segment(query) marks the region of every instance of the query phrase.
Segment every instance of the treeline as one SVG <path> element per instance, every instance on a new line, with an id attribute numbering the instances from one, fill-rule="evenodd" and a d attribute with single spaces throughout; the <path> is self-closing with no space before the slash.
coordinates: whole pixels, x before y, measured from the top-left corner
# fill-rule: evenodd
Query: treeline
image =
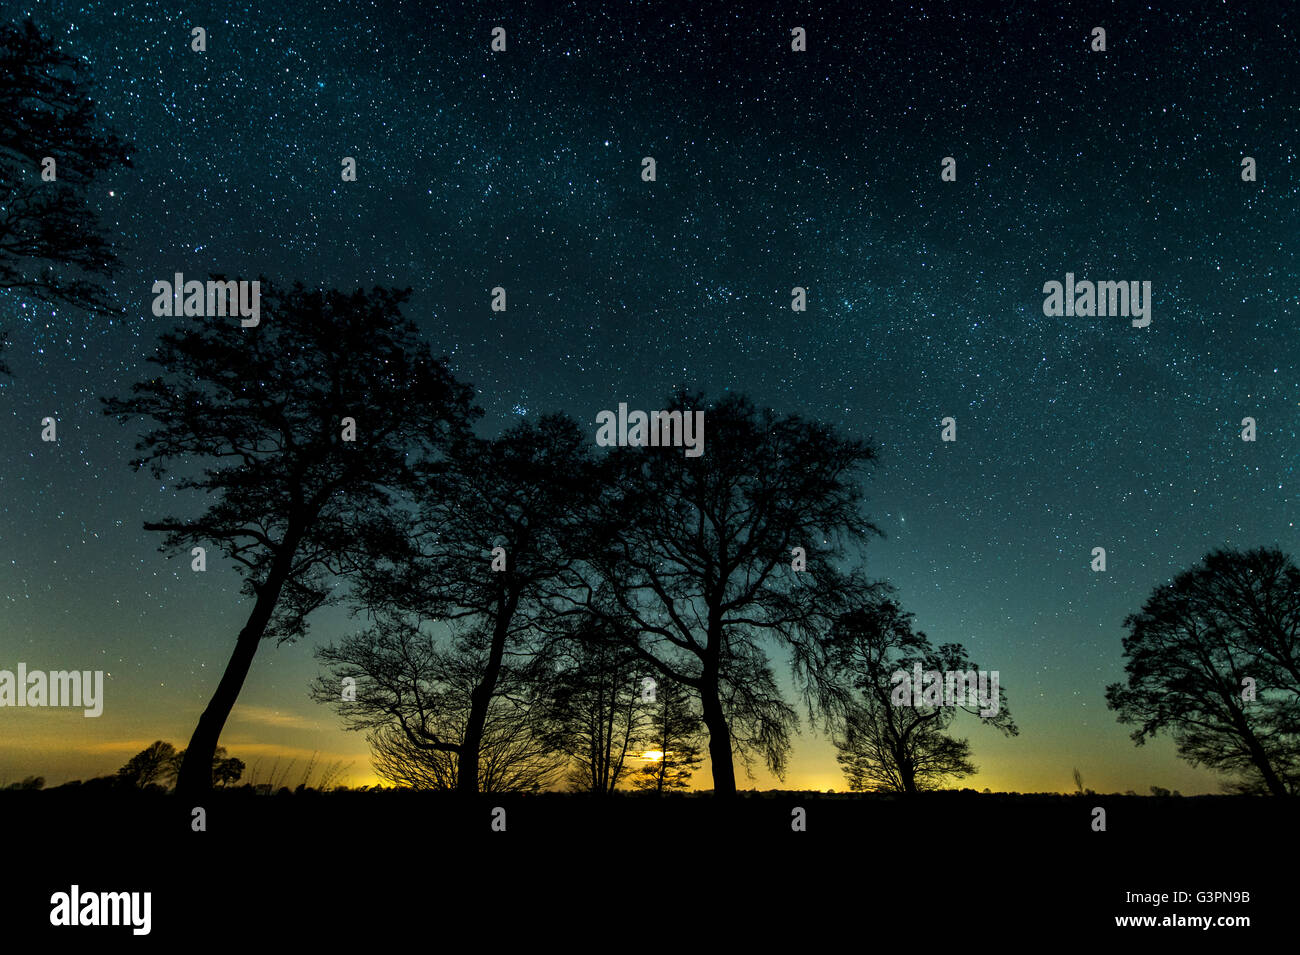
<path id="1" fill-rule="evenodd" d="M 318 651 L 324 670 L 311 692 L 370 738 L 379 772 L 404 785 L 471 792 L 531 790 L 566 783 L 597 792 L 616 789 L 638 751 L 660 753 L 654 788 L 678 788 L 707 751 L 716 795 L 736 793 L 736 767 L 761 763 L 781 778 L 801 717 L 833 738 L 851 788 L 920 791 L 975 773 L 968 742 L 949 732 L 960 711 L 1012 736 L 1018 731 L 996 678 L 990 685 L 959 643 L 931 644 L 883 581 L 868 579 L 861 561 L 877 529 L 864 512 L 863 480 L 878 455 L 873 444 L 814 420 L 759 407 L 742 395 L 671 394 L 663 403 L 670 416 L 703 410 L 707 441 L 700 457 L 670 446 L 598 448 L 591 432 L 563 413 L 525 418 L 494 437 L 477 434 L 473 391 L 432 354 L 402 310 L 409 292 L 284 289 L 262 279 L 265 321 L 243 330 L 224 318 L 197 317 L 165 336 L 151 361 L 159 370 L 124 398 L 105 399 L 106 414 L 151 422 L 133 464 L 203 494 L 203 514 L 148 523 L 172 550 L 218 549 L 242 571 L 253 607 L 177 772 L 178 789 L 208 788 L 218 737 L 262 640 L 301 638 L 314 609 L 343 601 L 365 622 L 354 635 Z M 1296 565 L 1278 551 L 1214 552 L 1126 621 L 1130 682 L 1107 693 L 1122 720 L 1142 723 L 1134 739 L 1169 731 L 1187 759 L 1229 772 L 1238 787 L 1281 795 L 1296 791 L 1299 688 L 1296 635 L 1300 598 Z M 922 693 L 922 673 L 980 679 L 980 697 Z M 798 693 L 798 707 L 785 698 L 775 655 Z M 917 674 L 918 684 L 900 693 L 899 672 Z"/>
<path id="2" fill-rule="evenodd" d="M 597 448 L 591 433 L 562 413 L 524 419 L 495 437 L 477 435 L 473 391 L 436 358 L 401 311 L 409 292 L 379 288 L 369 292 L 282 288 L 262 278 L 263 322 L 243 329 L 222 318 L 196 317 L 164 336 L 150 361 L 158 370 L 123 398 L 104 399 L 108 415 L 151 422 L 132 464 L 202 494 L 206 509 L 196 518 L 165 518 L 145 525 L 165 534 L 164 547 L 203 559 L 215 547 L 241 570 L 252 607 L 221 680 L 195 731 L 177 774 L 177 789 L 208 788 L 217 740 L 262 640 L 300 638 L 314 609 L 345 601 L 368 623 L 353 636 L 319 651 L 326 671 L 312 692 L 370 738 L 379 770 L 396 782 L 466 791 L 544 788 L 561 776 L 596 791 L 615 789 L 636 750 L 664 754 L 636 775 L 656 788 L 679 788 L 707 750 L 716 794 L 736 792 L 735 764 L 762 763 L 781 777 L 801 714 L 784 696 L 769 651 L 784 657 L 807 718 L 844 742 L 853 777 L 912 790 L 973 771 L 964 742 L 945 734 L 958 708 L 1014 734 L 1003 693 L 992 716 L 977 706 L 882 707 L 880 691 L 897 667 L 975 670 L 958 645 L 931 646 L 893 599 L 889 586 L 862 573 L 863 548 L 877 530 L 863 513 L 861 478 L 877 457 L 873 444 L 801 416 L 760 409 L 744 396 L 676 393 L 664 401 L 667 413 L 704 410 L 708 441 L 701 457 L 670 447 Z M 861 753 L 891 763 L 882 774 L 863 773 Z"/>
<path id="3" fill-rule="evenodd" d="M 268 792 L 341 791 L 349 787 L 335 785 L 347 767 L 341 761 L 319 766 L 314 755 L 304 766 L 296 790 L 286 786 L 298 760 L 292 758 L 282 768 L 277 758 L 265 782 L 259 781 L 258 765 L 253 768 L 253 780 L 245 779 L 246 764 L 242 759 L 228 755 L 224 747 L 217 747 L 212 766 L 212 787 L 227 790 L 239 788 Z M 51 787 L 51 791 L 77 789 L 122 791 L 167 792 L 174 784 L 185 756 L 185 750 L 178 751 L 170 742 L 158 740 L 136 754 L 114 773 L 85 780 L 76 779 Z M 45 789 L 45 777 L 30 776 L 1 789 L 12 791 L 35 791 Z"/>

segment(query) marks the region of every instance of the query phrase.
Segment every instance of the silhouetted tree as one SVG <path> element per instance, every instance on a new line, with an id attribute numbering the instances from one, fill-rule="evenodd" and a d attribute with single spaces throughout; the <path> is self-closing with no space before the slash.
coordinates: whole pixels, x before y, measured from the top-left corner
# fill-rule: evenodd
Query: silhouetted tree
<path id="1" fill-rule="evenodd" d="M 551 785 L 565 761 L 544 745 L 533 729 L 544 702 L 536 699 L 545 681 L 534 671 L 546 669 L 545 661 L 530 657 L 501 667 L 480 728 L 475 785 L 460 787 L 461 751 L 476 689 L 482 684 L 490 650 L 480 633 L 440 634 L 406 614 L 386 613 L 369 629 L 317 650 L 317 656 L 330 672 L 313 683 L 313 698 L 336 707 L 350 730 L 367 731 L 376 773 L 394 784 L 419 789 L 501 792 L 535 791 Z M 345 678 L 355 681 L 347 697 L 341 692 Z"/>
<path id="2" fill-rule="evenodd" d="M 552 694 L 548 715 L 550 744 L 573 760 L 568 780 L 572 790 L 605 794 L 614 793 L 627 768 L 627 756 L 640 741 L 644 720 L 641 676 L 646 668 L 624 638 L 609 631 L 609 624 L 586 617 L 575 632 L 557 646 L 559 668 L 550 679 Z"/>
<path id="3" fill-rule="evenodd" d="M 232 785 L 240 779 L 246 767 L 244 762 L 237 758 L 229 757 L 225 747 L 218 746 L 214 752 L 212 772 L 213 785 L 218 787 Z M 187 751 L 182 749 L 173 758 L 167 774 L 170 779 L 177 779 Z"/>
<path id="4" fill-rule="evenodd" d="M 125 784 L 142 789 L 152 784 L 164 782 L 174 771 L 176 752 L 174 746 L 170 743 L 158 740 L 132 758 L 116 772 L 118 779 Z"/>
<path id="5" fill-rule="evenodd" d="M 105 399 L 106 413 L 120 418 L 151 417 L 156 425 L 136 447 L 159 479 L 178 463 L 184 468 L 174 486 L 206 492 L 208 507 L 197 519 L 168 518 L 144 526 L 167 533 L 163 548 L 217 547 L 238 565 L 253 605 L 222 677 L 191 738 L 177 784 L 180 791 L 208 790 L 217 741 L 263 637 L 293 640 L 306 632 L 309 612 L 338 599 L 336 578 L 401 545 L 394 514 L 398 495 L 413 486 L 417 463 L 436 460 L 452 434 L 465 429 L 471 416 L 471 389 L 455 380 L 443 362 L 433 359 L 414 325 L 400 315 L 410 291 L 379 288 L 351 293 L 309 290 L 298 284 L 284 291 L 263 281 L 261 324 L 246 329 L 227 318 L 194 318 L 162 338 L 157 354 L 149 358 L 164 374 L 133 386 L 130 399 Z M 355 441 L 344 441 L 346 418 L 355 426 Z"/>
<path id="6" fill-rule="evenodd" d="M 517 714 L 499 698 L 490 707 L 481 738 L 478 766 L 478 791 L 484 793 L 537 792 L 551 787 L 559 778 L 564 766 L 563 760 L 541 744 L 529 721 L 512 718 Z M 417 789 L 458 790 L 459 760 L 439 750 L 419 747 L 394 727 L 388 726 L 369 736 L 375 770 L 379 776 L 397 785 Z"/>
<path id="7" fill-rule="evenodd" d="M 226 756 L 225 752 L 223 747 L 217 747 L 212 774 L 214 785 L 221 786 L 234 785 L 241 777 L 245 768 L 244 762 L 237 758 Z"/>
<path id="8" fill-rule="evenodd" d="M 655 688 L 655 701 L 648 705 L 649 715 L 645 735 L 646 743 L 659 757 L 649 761 L 633 776 L 633 788 L 658 793 L 686 789 L 692 775 L 702 761 L 701 744 L 705 731 L 703 723 L 693 708 L 692 699 L 685 689 L 668 680 L 660 679 Z"/>
<path id="9" fill-rule="evenodd" d="M 797 713 L 782 697 L 763 645 L 772 644 L 787 653 L 811 716 L 824 711 L 837 689 L 822 678 L 823 636 L 858 582 L 837 568 L 849 545 L 860 544 L 876 529 L 861 515 L 858 469 L 876 458 L 869 442 L 839 435 L 832 428 L 800 417 L 758 410 L 743 396 L 729 395 L 705 410 L 702 396 L 680 393 L 668 402 L 668 411 L 706 410 L 707 441 L 700 456 L 688 457 L 680 447 L 633 447 L 610 455 L 618 474 L 607 503 L 618 533 L 592 555 L 584 610 L 616 620 L 636 637 L 635 650 L 664 677 L 688 688 L 700 703 L 700 715 L 707 726 L 715 795 L 730 796 L 736 792 L 734 756 L 760 755 L 775 775 L 782 776 Z M 792 549 L 805 548 L 807 570 L 792 570 Z"/>
<path id="10" fill-rule="evenodd" d="M 116 780 L 141 789 L 154 785 L 166 786 L 176 779 L 185 757 L 185 750 L 176 751 L 172 743 L 159 740 L 155 742 L 135 756 L 117 772 Z M 229 757 L 224 747 L 218 747 L 214 754 L 213 777 L 219 786 L 233 783 L 239 779 L 245 767 L 242 760 Z"/>
<path id="11" fill-rule="evenodd" d="M 953 737 L 948 731 L 958 711 L 965 711 L 1012 737 L 1019 733 L 1007 707 L 1004 689 L 999 685 L 995 702 L 990 681 L 983 700 L 978 694 L 978 670 L 959 644 L 951 643 L 935 648 L 924 633 L 912 630 L 912 615 L 903 611 L 893 599 L 884 596 L 843 615 L 832 632 L 834 671 L 852 690 L 835 743 L 850 789 L 911 793 L 938 788 L 948 778 L 961 779 L 975 773 L 968 740 Z M 922 685 L 915 687 L 916 664 L 921 666 Z M 950 693 L 948 674 L 961 674 L 960 684 L 953 680 Z M 942 675 L 939 683 L 926 673 Z M 911 691 L 922 690 L 920 699 Z"/>
<path id="12" fill-rule="evenodd" d="M 1108 686 L 1105 697 L 1121 723 L 1138 725 L 1131 738 L 1139 745 L 1159 733 L 1168 732 L 1176 742 L 1178 754 L 1187 761 L 1238 777 L 1229 787 L 1238 791 L 1294 796 L 1300 786 L 1300 567 L 1277 549 L 1261 548 L 1244 552 L 1222 549 L 1207 554 L 1200 563 L 1153 591 L 1140 612 L 1128 616 L 1123 623 L 1129 634 L 1123 640 L 1127 681 Z"/>
<path id="13" fill-rule="evenodd" d="M 30 19 L 21 25 L 0 24 L 0 286 L 49 302 L 91 309 L 109 308 L 101 282 L 117 266 L 117 258 L 105 237 L 100 220 L 86 195 L 95 174 L 116 165 L 131 165 L 128 146 L 99 124 L 85 63 L 58 50 Z M 41 178 L 47 156 L 55 161 L 53 182 Z"/>
<path id="14" fill-rule="evenodd" d="M 45 785 L 45 778 L 40 776 L 29 776 L 18 782 L 11 783 L 7 788 L 12 791 L 35 791 L 43 789 Z"/>
<path id="15" fill-rule="evenodd" d="M 212 780 L 214 786 L 232 786 L 239 781 L 239 777 L 243 776 L 244 764 L 242 759 L 236 759 L 232 755 L 230 759 L 218 759 L 216 764 L 212 768 Z"/>
<path id="16" fill-rule="evenodd" d="M 589 438 L 567 417 L 552 414 L 534 422 L 524 420 L 491 441 L 469 436 L 454 442 L 447 469 L 427 475 L 418 514 L 404 535 L 411 545 L 399 558 L 380 562 L 368 573 L 364 599 L 368 607 L 382 613 L 401 613 L 462 624 L 459 658 L 478 668 L 460 735 L 448 736 L 444 730 L 432 736 L 428 719 L 407 719 L 399 724 L 411 745 L 456 753 L 461 764 L 456 777 L 461 792 L 474 792 L 481 775 L 476 767 L 489 712 L 504 680 L 517 684 L 555 625 L 550 605 L 563 574 L 572 567 L 591 528 L 602 485 Z M 401 710 L 382 697 L 377 705 L 393 715 Z M 385 673 L 387 660 L 374 662 Z M 359 710 L 344 709 L 345 718 Z"/>

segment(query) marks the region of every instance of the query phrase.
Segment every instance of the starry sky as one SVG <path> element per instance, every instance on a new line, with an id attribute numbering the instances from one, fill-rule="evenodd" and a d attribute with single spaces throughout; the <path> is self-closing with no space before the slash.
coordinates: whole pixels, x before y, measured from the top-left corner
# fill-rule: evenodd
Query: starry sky
<path id="1" fill-rule="evenodd" d="M 214 559 L 205 575 L 160 552 L 141 522 L 189 507 L 170 485 L 128 468 L 137 429 L 102 417 L 98 396 L 125 394 L 171 319 L 151 315 L 152 281 L 217 272 L 350 288 L 383 284 L 414 288 L 408 312 L 479 396 L 489 433 L 517 417 L 562 409 L 590 425 L 605 407 L 658 407 L 672 387 L 747 392 L 763 405 L 816 417 L 878 442 L 883 458 L 868 487 L 870 514 L 888 535 L 868 548 L 868 572 L 891 581 L 932 640 L 963 642 L 982 669 L 997 669 L 1022 735 L 1011 739 L 961 719 L 980 773 L 962 785 L 1024 792 L 1071 790 L 1073 768 L 1097 791 L 1218 791 L 1219 777 L 1179 762 L 1168 739 L 1135 748 L 1104 704 L 1104 686 L 1123 677 L 1121 621 L 1157 586 L 1216 546 L 1276 546 L 1297 555 L 1300 368 L 1297 291 L 1296 18 L 1283 4 L 702 4 L 692 13 L 658 2 L 534 4 L 61 2 L 5 3 L 8 18 L 31 17 L 94 72 L 102 117 L 135 146 L 135 165 L 102 175 L 92 193 L 124 262 L 108 289 L 124 315 L 92 314 L 0 294 L 14 379 L 0 383 L 0 667 L 105 669 L 106 713 L 95 721 L 70 710 L 9 710 L 0 733 L 0 783 L 42 773 L 50 783 L 112 771 L 157 737 L 185 745 L 249 610 L 234 572 Z M 277 760 L 348 762 L 351 783 L 374 782 L 364 740 L 307 697 L 315 647 L 355 625 L 331 609 L 297 646 L 264 645 L 221 741 L 265 780 Z M 1152 325 L 1138 330 L 1124 317 L 1044 317 L 1042 285 L 1077 278 L 1151 281 Z M 785 786 L 845 789 L 829 742 L 807 731 L 797 740 Z M 39 441 L 43 416 L 58 418 L 58 444 Z M 490 311 L 490 288 L 508 288 L 508 311 Z M 1258 420 L 1258 442 L 1238 439 L 1243 416 Z M 492 27 L 507 28 L 507 52 L 490 52 Z M 808 289 L 808 311 L 791 311 L 791 287 Z M 207 29 L 207 52 L 190 51 L 191 27 Z M 341 181 L 341 157 L 357 158 L 358 181 Z M 1107 52 L 1088 49 L 1093 26 L 1107 29 Z M 939 441 L 944 416 L 957 418 L 958 441 Z M 1089 570 L 1094 546 L 1107 548 L 1107 573 Z M 790 50 L 794 26 L 807 29 L 808 52 Z M 641 181 L 642 157 L 656 158 L 657 182 Z M 956 158 L 957 182 L 940 181 L 944 156 Z M 1240 179 L 1245 155 L 1257 159 L 1258 181 Z M 762 770 L 742 787 L 779 785 Z"/>

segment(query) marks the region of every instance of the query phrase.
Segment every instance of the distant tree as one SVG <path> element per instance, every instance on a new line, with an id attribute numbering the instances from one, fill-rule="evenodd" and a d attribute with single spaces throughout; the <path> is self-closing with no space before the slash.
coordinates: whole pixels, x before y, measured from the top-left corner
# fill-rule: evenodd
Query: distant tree
<path id="1" fill-rule="evenodd" d="M 595 506 L 602 489 L 601 473 L 592 456 L 590 439 L 570 418 L 552 414 L 535 421 L 522 421 L 493 440 L 465 436 L 453 444 L 447 467 L 429 475 L 420 492 L 419 510 L 401 537 L 410 544 L 400 556 L 376 562 L 367 572 L 362 601 L 377 615 L 406 615 L 415 621 L 442 620 L 457 626 L 458 646 L 450 657 L 427 656 L 438 684 L 459 688 L 469 672 L 468 709 L 453 726 L 431 706 L 418 713 L 410 708 L 419 699 L 409 694 L 394 699 L 390 674 L 404 662 L 382 654 L 403 651 L 401 644 L 382 643 L 345 647 L 345 657 L 333 659 L 356 670 L 358 703 L 339 708 L 346 720 L 373 730 L 376 721 L 394 721 L 412 748 L 455 754 L 461 764 L 455 777 L 461 792 L 474 792 L 482 777 L 476 766 L 494 701 L 511 685 L 518 689 L 541 651 L 547 632 L 561 626 L 551 607 L 563 577 L 583 550 L 581 543 L 597 525 Z M 541 718 L 542 709 L 515 707 L 515 718 Z M 398 621 L 390 624 L 398 635 L 412 625 Z M 437 668 L 453 666 L 455 680 Z M 417 675 L 402 671 L 407 683 Z"/>
<path id="2" fill-rule="evenodd" d="M 1084 795 L 1084 789 L 1081 774 L 1079 770 L 1076 767 L 1073 771 L 1073 776 L 1076 787 L 1076 791 L 1078 795 Z"/>
<path id="3" fill-rule="evenodd" d="M 218 746 L 215 751 L 212 771 L 213 785 L 218 786 L 225 786 L 232 785 L 240 779 L 246 767 L 243 761 L 237 758 L 229 757 L 225 747 Z M 173 780 L 177 778 L 185 759 L 186 750 L 182 749 L 174 755 L 166 776 Z"/>
<path id="4" fill-rule="evenodd" d="M 978 771 L 970 759 L 969 741 L 953 737 L 948 731 L 958 712 L 966 712 L 1011 737 L 1019 733 L 1007 706 L 1005 690 L 999 685 L 995 713 L 992 698 L 980 701 L 971 685 L 979 671 L 958 643 L 934 647 L 924 633 L 912 630 L 912 617 L 891 598 L 883 597 L 843 615 L 833 630 L 834 671 L 852 691 L 835 744 L 841 764 L 852 789 L 910 793 L 939 788 L 948 779 L 962 779 Z M 923 672 L 963 674 L 967 691 L 947 699 L 918 700 L 896 676 L 900 671 L 913 679 L 917 663 Z"/>
<path id="5" fill-rule="evenodd" d="M 60 51 L 29 19 L 20 25 L 0 23 L 0 286 L 47 302 L 89 309 L 110 309 L 101 281 L 119 264 L 87 192 L 95 174 L 115 166 L 130 166 L 129 147 L 100 124 L 85 63 Z M 53 182 L 42 178 L 47 156 L 55 161 Z"/>
<path id="6" fill-rule="evenodd" d="M 655 700 L 648 708 L 650 713 L 645 736 L 650 753 L 657 754 L 634 775 L 632 783 L 635 789 L 661 794 L 666 791 L 684 790 L 688 787 L 690 778 L 703 760 L 701 751 L 705 732 L 704 724 L 693 708 L 691 696 L 681 686 L 661 679 L 655 689 Z"/>
<path id="7" fill-rule="evenodd" d="M 133 386 L 130 399 L 105 399 L 106 413 L 126 420 L 151 417 L 156 425 L 136 447 L 145 454 L 134 463 L 161 478 L 178 465 L 183 469 L 173 487 L 205 492 L 208 507 L 197 519 L 167 518 L 144 526 L 167 534 L 162 548 L 187 551 L 193 546 L 218 547 L 245 575 L 244 591 L 254 602 L 223 675 L 190 740 L 176 786 L 183 792 L 201 792 L 211 788 L 213 757 L 223 727 L 264 636 L 289 641 L 305 634 L 310 612 L 339 599 L 337 576 L 369 564 L 377 555 L 402 545 L 395 517 L 400 494 L 413 485 L 417 464 L 437 460 L 451 435 L 469 426 L 472 392 L 431 356 L 415 325 L 400 314 L 410 292 L 383 288 L 351 293 L 310 290 L 298 284 L 284 291 L 263 280 L 261 324 L 246 329 L 224 317 L 188 318 L 182 328 L 164 335 L 152 361 L 163 373 Z M 355 441 L 345 441 L 345 418 L 355 427 Z"/>
<path id="8" fill-rule="evenodd" d="M 177 754 L 173 744 L 158 740 L 132 758 L 116 772 L 118 779 L 125 784 L 142 789 L 152 784 L 160 784 L 169 778 L 174 772 L 175 762 Z"/>
<path id="9" fill-rule="evenodd" d="M 11 783 L 7 788 L 12 791 L 34 791 L 43 789 L 45 785 L 45 781 L 44 777 L 38 776 L 29 776 L 18 782 Z"/>
<path id="10" fill-rule="evenodd" d="M 1248 551 L 1215 550 L 1171 582 L 1157 587 L 1140 610 L 1123 621 L 1128 634 L 1123 641 L 1127 681 L 1107 686 L 1106 701 L 1121 723 L 1138 725 L 1131 737 L 1138 745 L 1164 731 L 1172 736 L 1182 759 L 1234 776 L 1228 787 L 1237 791 L 1289 795 L 1300 793 L 1300 567 L 1277 549 L 1262 548 Z"/>
<path id="11" fill-rule="evenodd" d="M 836 689 L 820 676 L 825 654 L 822 639 L 854 581 L 837 567 L 849 545 L 861 545 L 875 529 L 862 514 L 858 470 L 876 458 L 872 445 L 810 420 L 758 409 L 745 397 L 730 394 L 706 408 L 703 396 L 681 393 L 666 402 L 669 415 L 704 411 L 708 441 L 700 456 L 687 456 L 681 447 L 633 447 L 610 454 L 618 475 L 607 503 L 618 529 L 590 557 L 589 595 L 582 611 L 607 615 L 633 635 L 635 651 L 663 677 L 687 688 L 700 705 L 700 715 L 708 729 L 714 794 L 724 798 L 736 794 L 734 758 L 761 757 L 775 775 L 782 776 L 798 714 L 782 697 L 766 651 L 774 647 L 787 656 L 811 716 L 828 711 Z M 807 570 L 793 569 L 795 547 L 805 549 Z"/>
<path id="12" fill-rule="evenodd" d="M 640 679 L 646 668 L 624 638 L 608 629 L 609 625 L 586 617 L 575 634 L 566 638 L 559 646 L 559 667 L 551 678 L 547 734 L 553 748 L 572 759 L 568 781 L 572 790 L 605 794 L 614 793 L 628 768 L 627 757 L 641 741 L 645 714 Z"/>
<path id="13" fill-rule="evenodd" d="M 225 756 L 224 747 L 218 747 L 216 751 L 216 757 L 213 768 L 213 781 L 215 786 L 229 786 L 235 784 L 241 777 L 246 767 L 244 762 L 237 758 Z"/>
<path id="14" fill-rule="evenodd" d="M 480 729 L 473 787 L 460 785 L 461 752 L 477 686 L 481 686 L 490 653 L 480 633 L 464 633 L 459 637 L 433 632 L 405 614 L 385 614 L 369 629 L 318 650 L 317 656 L 329 672 L 313 683 L 312 697 L 335 707 L 351 730 L 366 731 L 377 775 L 397 785 L 418 789 L 494 792 L 538 791 L 553 783 L 564 762 L 542 743 L 534 729 L 543 704 L 537 697 L 543 682 L 531 667 L 543 668 L 543 661 L 529 660 L 501 667 Z M 345 679 L 355 680 L 355 700 L 345 699 L 340 689 Z"/>

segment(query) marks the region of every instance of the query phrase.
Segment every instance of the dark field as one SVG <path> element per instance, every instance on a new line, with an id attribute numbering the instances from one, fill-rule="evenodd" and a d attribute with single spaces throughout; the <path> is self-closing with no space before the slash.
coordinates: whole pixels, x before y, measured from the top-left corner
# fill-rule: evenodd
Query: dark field
<path id="1" fill-rule="evenodd" d="M 705 797 L 593 799 L 565 794 L 462 800 L 458 797 L 398 792 L 217 794 L 207 806 L 207 832 L 192 832 L 189 809 L 166 795 L 108 796 L 56 791 L 0 794 L 0 813 L 9 864 L 22 872 L 1 904 L 7 941 L 49 931 L 50 895 L 76 884 L 84 891 L 151 891 L 152 932 L 137 938 L 125 927 L 78 928 L 78 942 L 149 945 L 206 940 L 352 942 L 378 947 L 416 937 L 459 948 L 460 927 L 471 928 L 492 952 L 598 933 L 612 945 L 695 947 L 718 931 L 741 948 L 765 950 L 787 935 L 802 945 L 871 948 L 886 938 L 926 948 L 968 944 L 1039 948 L 1098 934 L 1135 936 L 1128 946 L 1240 946 L 1282 937 L 1293 917 L 1296 818 L 1291 801 L 1259 798 L 1012 795 L 941 792 L 913 798 L 786 793 L 746 794 L 726 806 Z M 1115 915 L 1249 915 L 1250 927 L 1115 927 Z M 1249 892 L 1249 903 L 1126 903 L 1126 893 Z M 1091 830 L 1093 806 L 1106 808 L 1106 832 Z M 506 831 L 491 831 L 494 807 L 505 808 Z M 806 810 L 806 832 L 791 831 L 794 808 Z"/>

